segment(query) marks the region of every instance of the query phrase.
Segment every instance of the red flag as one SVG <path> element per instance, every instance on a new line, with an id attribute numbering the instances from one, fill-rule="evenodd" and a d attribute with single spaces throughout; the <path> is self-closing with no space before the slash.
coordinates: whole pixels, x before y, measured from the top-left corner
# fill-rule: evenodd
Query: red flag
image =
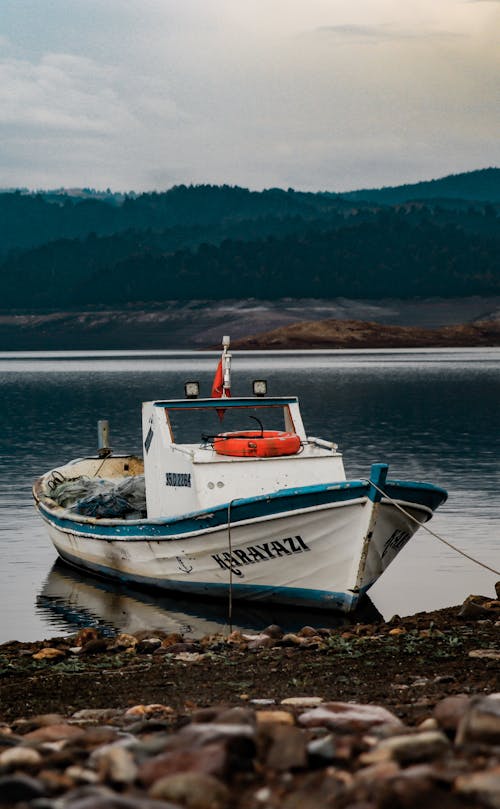
<path id="1" fill-rule="evenodd" d="M 211 398 L 221 398 L 223 393 L 223 378 L 222 357 L 219 361 L 214 378 L 212 386 L 211 394 Z"/>
<path id="2" fill-rule="evenodd" d="M 222 398 L 224 393 L 225 398 L 230 398 L 230 388 L 224 391 L 223 380 L 223 363 L 222 358 L 219 361 L 214 378 L 212 386 L 211 395 L 212 398 Z M 225 408 L 218 408 L 217 413 L 220 421 L 222 422 L 225 412 Z"/>

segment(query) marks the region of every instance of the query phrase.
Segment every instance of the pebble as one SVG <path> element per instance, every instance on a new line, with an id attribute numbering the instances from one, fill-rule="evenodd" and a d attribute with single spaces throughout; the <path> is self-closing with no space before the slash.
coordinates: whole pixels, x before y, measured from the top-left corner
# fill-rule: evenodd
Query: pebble
<path id="1" fill-rule="evenodd" d="M 445 732 L 453 734 L 455 733 L 459 724 L 467 710 L 470 702 L 470 697 L 465 694 L 458 694 L 446 698 L 437 703 L 434 709 L 434 717 L 438 724 Z"/>
<path id="2" fill-rule="evenodd" d="M 195 772 L 207 775 L 218 776 L 224 775 L 228 768 L 228 754 L 226 748 L 223 744 L 211 743 L 199 749 L 191 750 L 187 749 L 175 750 L 161 754 L 145 762 L 140 768 L 138 774 L 139 779 L 145 786 L 150 786 L 161 778 L 181 772 Z"/>
<path id="3" fill-rule="evenodd" d="M 280 724 L 272 724 L 265 727 L 265 739 L 264 743 L 267 750 L 265 760 L 266 766 L 273 770 L 284 771 L 300 768 L 305 768 L 308 759 L 306 743 L 306 738 L 302 731 L 296 727 L 291 727 Z"/>
<path id="4" fill-rule="evenodd" d="M 84 736 L 84 731 L 76 726 L 64 723 L 40 727 L 24 735 L 23 738 L 25 741 L 50 742 L 73 740 L 80 738 Z"/>
<path id="5" fill-rule="evenodd" d="M 500 650 L 496 649 L 478 649 L 469 651 L 468 656 L 472 658 L 487 659 L 496 660 L 500 660 Z"/>
<path id="6" fill-rule="evenodd" d="M 175 682 L 159 680 L 154 702 L 108 709 L 68 710 L 69 715 L 44 714 L 0 724 L 0 804 L 27 809 L 227 809 L 256 806 L 262 809 L 415 809 L 458 809 L 466 806 L 500 809 L 500 694 L 480 695 L 454 694 L 433 705 L 433 684 L 456 682 L 451 674 L 420 678 L 419 670 L 403 669 L 386 686 L 387 705 L 405 701 L 394 710 L 411 715 L 413 727 L 406 727 L 396 715 L 381 705 L 334 701 L 343 691 L 343 678 L 332 675 L 330 695 L 326 700 L 314 694 L 314 677 L 299 695 L 279 694 L 261 678 L 260 658 L 250 653 L 248 682 L 241 682 L 242 701 L 204 707 L 200 690 L 198 706 L 189 702 L 179 713 L 166 703 L 176 697 Z M 233 632 L 228 641 L 219 635 L 188 643 L 181 635 L 150 630 L 106 640 L 94 629 L 84 630 L 75 638 L 49 646 L 32 645 L 23 664 L 39 669 L 29 658 L 58 644 L 64 657 L 70 646 L 85 655 L 98 647 L 129 656 L 136 670 L 147 664 L 170 678 L 173 665 L 181 676 L 183 665 L 199 664 L 200 680 L 209 675 L 206 654 L 229 652 L 237 657 L 257 648 L 286 647 L 263 655 L 273 666 L 290 665 L 302 649 L 328 648 L 328 639 L 344 636 L 360 654 L 370 655 L 365 638 L 375 639 L 395 651 L 387 636 L 404 634 L 396 619 L 390 627 L 360 626 L 350 632 L 309 628 L 286 634 L 275 625 L 258 634 Z M 412 640 L 436 635 L 417 616 L 413 625 L 404 619 Z M 476 599 L 484 614 L 473 621 L 497 615 L 497 601 Z M 456 652 L 466 659 L 478 625 L 462 627 L 468 645 Z M 475 650 L 491 673 L 495 669 L 485 655 L 495 648 Z M 437 663 L 435 671 L 446 670 Z M 94 668 L 93 659 L 84 662 Z M 275 698 L 258 697 L 272 693 Z"/>
<path id="7" fill-rule="evenodd" d="M 23 801 L 31 801 L 34 799 L 43 797 L 47 794 L 45 786 L 40 780 L 24 774 L 17 774 L 13 775 L 7 775 L 0 778 L 0 800 L 2 804 L 14 804 Z"/>
<path id="8" fill-rule="evenodd" d="M 134 782 L 137 776 L 138 770 L 131 752 L 123 747 L 113 746 L 102 753 L 98 759 L 99 771 L 102 780 L 109 780 L 112 784 L 121 785 L 130 784 Z"/>
<path id="9" fill-rule="evenodd" d="M 324 726 L 332 729 L 355 732 L 364 732 L 377 728 L 398 728 L 402 726 L 401 721 L 393 714 L 383 707 L 375 705 L 356 704 L 337 702 L 326 703 L 299 716 L 299 722 L 306 727 Z"/>
<path id="10" fill-rule="evenodd" d="M 274 710 L 265 711 L 265 709 L 257 712 L 256 718 L 259 725 L 268 724 L 277 724 L 294 725 L 295 721 L 294 716 L 290 713 L 286 711 Z"/>
<path id="11" fill-rule="evenodd" d="M 466 742 L 476 742 L 490 744 L 500 744 L 500 692 L 488 696 L 472 698 L 458 726 L 456 740 L 457 744 L 462 744 Z"/>
<path id="12" fill-rule="evenodd" d="M 307 697 L 292 697 L 286 698 L 281 700 L 281 705 L 286 705 L 298 708 L 312 708 L 317 706 L 324 702 L 323 698 L 315 696 Z"/>
<path id="13" fill-rule="evenodd" d="M 50 647 L 47 647 L 42 649 L 38 652 L 32 655 L 33 659 L 38 660 L 59 660 L 65 657 L 65 652 L 59 649 Z"/>
<path id="14" fill-rule="evenodd" d="M 209 775 L 189 772 L 171 775 L 161 779 L 152 786 L 149 793 L 151 797 L 162 800 L 169 800 L 179 802 L 189 809 L 226 809 L 230 804 L 230 794 L 228 788 L 220 781 Z"/>
<path id="15" fill-rule="evenodd" d="M 173 709 L 169 706 L 159 703 L 152 703 L 154 704 L 142 705 L 134 705 L 125 712 L 125 716 L 133 718 L 157 716 L 167 716 L 173 714 Z"/>
<path id="16" fill-rule="evenodd" d="M 11 770 L 24 767 L 28 768 L 35 767 L 41 763 L 42 759 L 41 755 L 37 750 L 27 747 L 18 746 L 9 748 L 0 754 L 0 768 L 7 770 Z"/>
<path id="17" fill-rule="evenodd" d="M 470 774 L 458 776 L 455 782 L 454 787 L 457 793 L 464 798 L 479 800 L 483 805 L 492 809 L 500 809 L 500 767 L 498 766 L 487 772 L 477 772 Z"/>
<path id="18" fill-rule="evenodd" d="M 447 737 L 441 731 L 423 731 L 418 733 L 399 735 L 384 739 L 379 742 L 374 750 L 362 756 L 362 762 L 367 763 L 373 763 L 387 759 L 392 759 L 400 763 L 405 764 L 430 760 L 440 756 L 449 750 L 450 743 Z"/>

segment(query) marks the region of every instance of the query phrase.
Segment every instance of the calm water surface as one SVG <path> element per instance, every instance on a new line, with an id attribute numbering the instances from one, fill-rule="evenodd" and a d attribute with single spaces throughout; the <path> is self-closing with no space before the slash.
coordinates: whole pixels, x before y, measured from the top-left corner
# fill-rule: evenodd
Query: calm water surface
<path id="1" fill-rule="evenodd" d="M 142 400 L 182 396 L 185 379 L 199 379 L 204 395 L 208 395 L 217 355 L 188 352 L 113 352 L 0 353 L 0 501 L 1 607 L 0 642 L 10 639 L 30 640 L 73 632 L 79 624 L 95 623 L 111 630 L 156 627 L 204 633 L 221 627 L 226 619 L 226 605 L 203 604 L 115 587 L 55 564 L 55 552 L 31 503 L 32 479 L 63 461 L 95 452 L 97 419 L 109 418 L 114 450 L 141 452 L 140 408 Z M 284 352 L 235 354 L 233 365 L 233 395 L 248 395 L 253 378 L 267 377 L 270 395 L 299 394 L 307 433 L 336 441 L 342 450 L 348 477 L 367 477 L 372 461 L 389 462 L 391 476 L 432 482 L 449 489 L 449 500 L 434 517 L 431 527 L 467 552 L 500 571 L 500 349 Z M 471 592 L 492 593 L 497 576 L 471 564 L 421 530 L 370 592 L 375 606 L 387 617 L 396 612 L 402 615 L 459 603 Z M 236 609 L 235 624 L 259 629 L 274 619 L 290 627 L 312 622 L 326 624 L 325 617 L 248 608 Z"/>

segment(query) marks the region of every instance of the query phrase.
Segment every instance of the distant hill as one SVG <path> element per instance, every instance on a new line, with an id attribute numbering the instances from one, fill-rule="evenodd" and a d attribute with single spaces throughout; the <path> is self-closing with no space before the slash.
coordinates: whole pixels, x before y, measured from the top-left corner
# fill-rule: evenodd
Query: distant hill
<path id="1" fill-rule="evenodd" d="M 343 320 L 327 319 L 310 322 L 297 323 L 246 338 L 233 340 L 231 348 L 252 350 L 273 349 L 293 350 L 298 349 L 353 348 L 391 348 L 500 346 L 500 321 L 479 321 L 475 323 L 443 327 L 434 329 L 396 326 L 355 320 Z"/>
<path id="2" fill-rule="evenodd" d="M 0 307 L 5 311 L 61 310 L 105 306 L 152 305 L 165 301 L 236 299 L 327 298 L 344 297 L 356 299 L 486 296 L 500 294 L 500 169 L 486 169 L 409 186 L 343 195 L 272 189 L 259 192 L 232 186 L 175 186 L 167 191 L 125 196 L 90 189 L 33 193 L 22 191 L 0 193 Z M 373 194 L 389 195 L 388 199 L 374 199 Z"/>
<path id="3" fill-rule="evenodd" d="M 439 179 L 398 186 L 343 192 L 338 195 L 345 199 L 360 202 L 370 202 L 388 205 L 393 205 L 415 200 L 448 199 L 478 201 L 500 203 L 500 168 L 487 168 L 464 173 L 449 175 Z"/>

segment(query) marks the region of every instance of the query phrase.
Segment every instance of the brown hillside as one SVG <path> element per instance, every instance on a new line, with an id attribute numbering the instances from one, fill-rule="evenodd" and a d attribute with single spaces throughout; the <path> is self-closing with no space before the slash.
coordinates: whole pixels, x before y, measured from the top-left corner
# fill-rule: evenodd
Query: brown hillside
<path id="1" fill-rule="evenodd" d="M 355 320 L 342 320 L 328 319 L 317 321 L 306 321 L 278 328 L 268 332 L 233 341 L 232 347 L 239 349 L 311 349 L 334 348 L 388 348 L 500 346 L 500 321 L 481 321 L 471 324 L 455 325 L 432 329 L 386 325 L 378 323 Z"/>

